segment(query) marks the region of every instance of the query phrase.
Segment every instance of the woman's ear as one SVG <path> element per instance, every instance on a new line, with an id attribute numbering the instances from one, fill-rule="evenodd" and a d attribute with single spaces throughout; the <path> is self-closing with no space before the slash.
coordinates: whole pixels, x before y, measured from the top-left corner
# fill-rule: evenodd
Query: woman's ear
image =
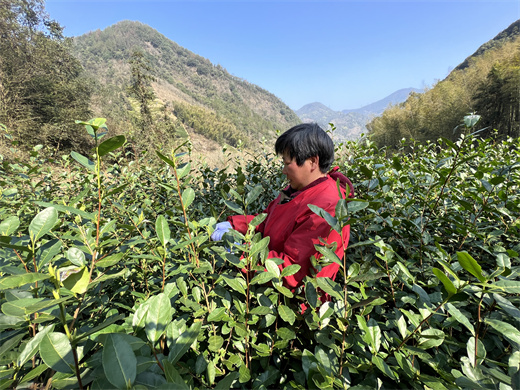
<path id="1" fill-rule="evenodd" d="M 314 157 L 310 157 L 309 159 L 311 163 L 311 166 L 313 170 L 315 169 L 319 169 L 319 156 L 312 156 Z"/>

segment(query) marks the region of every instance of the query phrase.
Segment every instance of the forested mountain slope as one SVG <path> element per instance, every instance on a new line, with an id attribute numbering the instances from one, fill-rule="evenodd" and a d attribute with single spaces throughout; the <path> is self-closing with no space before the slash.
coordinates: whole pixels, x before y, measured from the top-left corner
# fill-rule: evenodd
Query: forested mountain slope
<path id="1" fill-rule="evenodd" d="M 459 137 L 461 129 L 460 125 L 463 117 L 474 112 L 482 117 L 478 127 L 485 130 L 480 133 L 480 137 L 520 137 L 520 20 L 514 23 L 492 40 L 482 45 L 475 54 L 467 59 L 444 79 L 423 93 L 412 93 L 404 103 L 391 107 L 367 125 L 371 138 L 380 146 L 398 147 L 403 138 L 416 140 L 420 142 L 435 141 L 441 136 L 453 140 Z"/>
<path id="2" fill-rule="evenodd" d="M 295 113 L 277 97 L 265 90 L 240 78 L 230 75 L 221 65 L 214 65 L 208 60 L 185 49 L 150 27 L 138 22 L 122 21 L 101 31 L 97 30 L 75 38 L 74 53 L 96 84 L 93 101 L 93 110 L 97 116 L 106 117 L 114 130 L 120 134 L 129 128 L 133 129 L 136 142 L 162 142 L 185 130 L 191 134 L 195 133 L 220 144 L 225 143 L 235 146 L 241 141 L 247 145 L 264 137 L 268 139 L 274 136 L 276 130 L 284 130 L 300 121 Z M 143 104 L 148 106 L 150 119 L 146 119 L 146 106 L 143 111 Z"/>

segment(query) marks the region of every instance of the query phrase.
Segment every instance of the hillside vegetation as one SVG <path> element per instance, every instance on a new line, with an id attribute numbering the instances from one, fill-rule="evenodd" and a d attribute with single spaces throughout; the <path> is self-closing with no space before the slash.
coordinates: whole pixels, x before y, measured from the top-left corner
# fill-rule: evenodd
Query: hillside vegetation
<path id="1" fill-rule="evenodd" d="M 258 141 L 263 137 L 272 139 L 276 130 L 282 131 L 299 122 L 294 112 L 274 95 L 251 83 L 231 75 L 222 67 L 181 47 L 150 27 L 138 22 L 124 21 L 100 31 L 95 31 L 74 39 L 74 53 L 95 83 L 93 110 L 114 124 L 114 132 L 120 133 L 133 124 L 140 113 L 139 104 L 134 104 L 126 90 L 134 81 L 130 60 L 138 53 L 142 61 L 141 72 L 148 76 L 152 94 L 149 99 L 154 122 L 166 122 L 160 132 L 170 134 L 172 129 L 182 128 L 190 133 L 197 133 L 220 144 L 225 143 L 235 146 L 240 140 L 247 145 L 253 140 Z"/>
<path id="2" fill-rule="evenodd" d="M 130 159 L 157 147 L 167 150 L 175 145 L 188 134 L 192 141 L 192 148 L 203 154 L 211 149 L 219 150 L 223 144 L 246 147 L 251 146 L 264 139 L 272 139 L 278 131 L 282 131 L 300 122 L 295 113 L 277 97 L 257 86 L 230 74 L 223 68 L 179 46 L 150 27 L 137 22 L 121 22 L 102 31 L 95 31 L 73 39 L 64 37 L 59 23 L 50 19 L 44 8 L 44 0 L 11 0 L 1 4 L 0 11 L 0 119 L 3 134 L 0 138 L 0 154 L 5 158 L 22 157 L 18 150 L 26 150 L 38 144 L 43 145 L 46 152 L 55 155 L 74 150 L 88 153 L 93 145 L 91 138 L 75 130 L 73 118 L 87 118 L 94 115 L 106 117 L 112 124 L 109 135 L 124 134 L 130 142 L 125 149 Z"/>
<path id="3" fill-rule="evenodd" d="M 374 119 L 368 124 L 369 136 L 380 146 L 386 145 L 397 149 L 402 139 L 412 139 L 422 142 L 429 140 L 436 141 L 440 136 L 454 141 L 460 134 L 461 117 L 473 112 L 482 116 L 481 125 L 488 129 L 481 133 L 482 138 L 495 134 L 499 137 L 520 137 L 520 36 L 519 31 L 520 21 L 517 21 L 504 32 L 486 44 L 456 69 L 445 79 L 423 93 L 414 93 L 403 103 L 390 107 L 381 116 Z"/>

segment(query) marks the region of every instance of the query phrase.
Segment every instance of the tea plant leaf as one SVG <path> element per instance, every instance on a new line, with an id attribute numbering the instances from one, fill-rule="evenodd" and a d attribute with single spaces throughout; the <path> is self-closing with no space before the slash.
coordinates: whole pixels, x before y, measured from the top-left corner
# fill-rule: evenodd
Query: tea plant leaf
<path id="1" fill-rule="evenodd" d="M 137 360 L 133 351 L 129 344 L 118 334 L 108 334 L 105 340 L 102 356 L 103 370 L 108 381 L 114 386 L 119 389 L 127 389 L 133 384 L 136 378 L 136 374 Z"/>
<path id="2" fill-rule="evenodd" d="M 56 332 L 49 332 L 43 336 L 39 347 L 40 355 L 46 365 L 56 371 L 64 373 L 74 373 L 73 369 L 74 361 L 72 350 L 69 340 L 65 334 Z"/>
<path id="3" fill-rule="evenodd" d="M 372 340 L 373 353 L 377 353 L 379 351 L 381 344 L 381 339 L 382 335 L 381 330 L 377 322 L 377 321 L 372 318 L 370 318 L 370 319 L 367 323 L 367 329 L 370 334 L 371 342 Z"/>
<path id="4" fill-rule="evenodd" d="M 434 267 L 433 266 L 432 271 L 442 283 L 447 291 L 449 296 L 453 295 L 457 293 L 457 290 L 451 281 L 440 269 Z"/>
<path id="5" fill-rule="evenodd" d="M 20 224 L 19 218 L 16 216 L 11 216 L 3 220 L 0 224 L 0 236 L 8 236 L 14 233 L 18 228 Z"/>
<path id="6" fill-rule="evenodd" d="M 347 206 L 349 211 L 349 213 L 355 213 L 364 209 L 368 207 L 369 206 L 369 202 L 364 201 L 356 199 L 351 199 L 348 204 Z"/>
<path id="7" fill-rule="evenodd" d="M 228 275 L 222 275 L 222 277 L 225 283 L 234 290 L 244 295 L 246 295 L 246 291 L 245 290 L 246 285 L 244 280 L 240 278 L 233 278 Z"/>
<path id="8" fill-rule="evenodd" d="M 520 294 L 520 281 L 508 280 L 498 280 L 497 282 L 490 284 L 489 288 L 490 287 L 494 289 L 498 289 L 504 292 L 504 293 L 513 294 Z"/>
<path id="9" fill-rule="evenodd" d="M 305 296 L 307 300 L 308 304 L 309 303 L 313 309 L 317 307 L 317 292 L 315 286 L 310 282 L 306 282 L 305 285 Z"/>
<path id="10" fill-rule="evenodd" d="M 473 326 L 468 318 L 457 308 L 452 304 L 447 302 L 446 307 L 448 311 L 457 321 L 463 325 L 470 331 L 473 336 L 475 335 L 475 331 Z"/>
<path id="11" fill-rule="evenodd" d="M 2 340 L 2 344 L 0 346 L 0 356 L 5 356 L 6 354 L 7 353 L 16 348 L 20 345 L 20 341 L 25 337 L 25 334 L 21 333 L 17 333 L 19 334 L 11 334 L 9 338 Z"/>
<path id="12" fill-rule="evenodd" d="M 247 195 L 245 201 L 246 206 L 250 205 L 257 199 L 260 194 L 264 191 L 262 186 L 260 185 L 256 185 Z"/>
<path id="13" fill-rule="evenodd" d="M 421 330 L 418 347 L 421 348 L 426 349 L 440 346 L 444 342 L 445 334 L 441 329 L 430 328 L 422 331 Z"/>
<path id="14" fill-rule="evenodd" d="M 231 372 L 218 382 L 214 389 L 215 390 L 228 390 L 232 388 L 233 387 L 233 383 L 235 382 L 239 375 L 239 373 L 235 371 L 234 371 L 232 372 Z"/>
<path id="15" fill-rule="evenodd" d="M 51 332 L 53 332 L 55 325 L 53 324 L 46 327 L 40 329 L 38 333 L 32 338 L 29 341 L 21 352 L 17 359 L 17 364 L 20 368 L 33 357 L 37 353 L 39 349 L 40 343 L 44 336 Z"/>
<path id="16" fill-rule="evenodd" d="M 162 246 L 166 248 L 166 243 L 170 240 L 171 232 L 167 222 L 164 216 L 160 215 L 159 215 L 156 220 L 155 229 L 156 229 L 156 233 Z"/>
<path id="17" fill-rule="evenodd" d="M 27 274 L 13 275 L 0 278 L 0 290 L 4 290 L 18 288 L 28 284 L 31 284 L 43 280 L 49 279 L 51 277 L 47 274 L 35 273 L 29 273 Z"/>
<path id="18" fill-rule="evenodd" d="M 470 254 L 464 251 L 460 251 L 462 252 L 457 252 L 457 257 L 460 265 L 468 272 L 477 278 L 480 282 L 484 283 L 488 280 L 482 275 L 482 268 Z"/>
<path id="19" fill-rule="evenodd" d="M 477 351 L 475 354 L 475 337 L 471 337 L 468 339 L 467 346 L 467 355 L 469 359 L 473 364 L 475 367 L 475 365 L 474 361 L 476 356 L 477 360 L 477 365 L 480 365 L 485 360 L 486 354 L 486 350 L 484 345 L 480 339 L 477 340 Z"/>
<path id="20" fill-rule="evenodd" d="M 56 210 L 54 207 L 50 207 L 43 210 L 34 217 L 29 226 L 29 234 L 32 242 L 34 242 L 44 235 L 48 233 L 54 226 L 58 220 L 58 215 Z"/>
<path id="21" fill-rule="evenodd" d="M 89 271 L 87 267 L 82 267 L 78 269 L 77 268 L 77 272 L 73 272 L 62 281 L 64 287 L 73 292 L 77 294 L 82 294 L 87 291 L 88 286 L 90 281 L 90 275 Z"/>
<path id="22" fill-rule="evenodd" d="M 182 198 L 183 204 L 186 209 L 192 204 L 195 199 L 195 191 L 191 188 L 189 187 L 184 190 L 182 194 Z"/>
<path id="23" fill-rule="evenodd" d="M 107 139 L 101 143 L 98 147 L 98 155 L 102 157 L 115 150 L 122 146 L 126 141 L 126 139 L 124 135 L 118 135 Z"/>
<path id="24" fill-rule="evenodd" d="M 150 298 L 148 302 L 148 311 L 146 316 L 145 329 L 148 339 L 154 346 L 164 332 L 167 326 L 172 321 L 171 314 L 172 306 L 169 298 L 163 292 Z"/>
<path id="25" fill-rule="evenodd" d="M 34 204 L 39 205 L 39 206 L 48 208 L 49 207 L 53 207 L 58 211 L 64 212 L 65 213 L 69 213 L 73 214 L 78 215 L 88 220 L 94 220 L 95 218 L 95 213 L 91 213 L 69 206 L 40 201 L 35 201 Z"/>
<path id="26" fill-rule="evenodd" d="M 495 300 L 505 312 L 507 312 L 510 316 L 514 318 L 518 321 L 520 321 L 520 310 L 516 307 L 507 299 L 498 294 L 493 294 L 493 297 Z"/>
<path id="27" fill-rule="evenodd" d="M 259 284 L 264 284 L 269 282 L 274 279 L 277 279 L 276 275 L 275 275 L 270 272 L 261 272 L 257 274 L 256 274 L 250 282 L 250 285 Z"/>
<path id="28" fill-rule="evenodd" d="M 194 322 L 189 329 L 184 332 L 176 339 L 172 343 L 170 347 L 170 352 L 168 356 L 168 361 L 173 364 L 177 363 L 179 360 L 189 349 L 198 336 L 202 327 L 202 322 Z"/>
<path id="29" fill-rule="evenodd" d="M 338 220 L 329 213 L 323 209 L 317 206 L 312 204 L 308 204 L 309 209 L 316 214 L 324 219 L 328 223 L 330 227 L 339 232 L 341 230 L 341 226 L 338 222 Z"/>
<path id="30" fill-rule="evenodd" d="M 221 336 L 217 335 L 215 335 L 208 338 L 208 348 L 209 350 L 217 353 L 222 346 L 224 342 L 224 340 Z"/>
<path id="31" fill-rule="evenodd" d="M 251 378 L 251 374 L 249 368 L 244 364 L 242 364 L 239 369 L 239 382 L 241 383 L 245 383 L 249 382 Z"/>
<path id="32" fill-rule="evenodd" d="M 95 163 L 86 157 L 76 152 L 72 151 L 71 153 L 71 157 L 75 159 L 78 162 L 89 170 L 93 172 L 95 172 Z"/>
<path id="33" fill-rule="evenodd" d="M 238 214 L 243 214 L 243 211 L 241 207 L 237 204 L 233 202 L 228 200 L 224 200 L 224 204 L 233 211 Z"/>
<path id="34" fill-rule="evenodd" d="M 190 388 L 182 377 L 173 365 L 168 360 L 164 360 L 163 363 L 164 371 L 167 382 L 173 384 L 172 388 L 183 390 L 190 390 Z"/>
<path id="35" fill-rule="evenodd" d="M 301 268 L 302 267 L 298 264 L 293 264 L 283 268 L 280 275 L 281 277 L 285 277 L 293 275 L 297 273 Z"/>
<path id="36" fill-rule="evenodd" d="M 125 255 L 125 253 L 123 253 L 119 252 L 102 258 L 95 263 L 97 268 L 98 267 L 107 268 L 112 266 L 118 264 Z"/>
<path id="37" fill-rule="evenodd" d="M 279 305 L 278 308 L 278 312 L 281 318 L 285 321 L 292 325 L 294 324 L 296 317 L 294 311 L 289 307 L 285 305 Z"/>
<path id="38" fill-rule="evenodd" d="M 488 318 L 484 318 L 484 322 L 489 325 L 496 330 L 496 331 L 510 342 L 512 343 L 516 343 L 517 349 L 520 344 L 520 332 L 517 327 L 505 322 Z"/>
<path id="39" fill-rule="evenodd" d="M 68 249 L 66 256 L 69 261 L 74 265 L 80 267 L 84 266 L 86 264 L 84 252 L 77 248 L 73 247 L 72 247 Z"/>
<path id="40" fill-rule="evenodd" d="M 384 374 L 390 378 L 394 380 L 398 380 L 399 376 L 393 371 L 383 359 L 376 355 L 372 355 L 372 363 Z"/>
<path id="41" fill-rule="evenodd" d="M 47 242 L 39 248 L 36 254 L 36 260 L 38 264 L 38 268 L 40 269 L 51 261 L 54 257 L 60 253 L 62 246 L 62 241 L 55 239 Z"/>
<path id="42" fill-rule="evenodd" d="M 207 318 L 207 321 L 210 322 L 216 322 L 221 321 L 225 314 L 226 310 L 226 308 L 224 307 L 220 307 L 210 312 Z"/>

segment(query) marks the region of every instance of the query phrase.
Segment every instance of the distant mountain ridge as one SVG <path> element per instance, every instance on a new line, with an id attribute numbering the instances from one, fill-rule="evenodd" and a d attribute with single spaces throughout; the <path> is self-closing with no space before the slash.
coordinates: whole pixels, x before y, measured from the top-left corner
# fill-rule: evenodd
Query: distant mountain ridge
<path id="1" fill-rule="evenodd" d="M 336 127 L 335 136 L 339 140 L 357 139 L 363 133 L 367 132 L 366 125 L 375 117 L 381 114 L 390 105 L 398 104 L 405 101 L 412 92 L 418 93 L 422 91 L 415 88 L 403 88 L 378 101 L 356 109 L 347 109 L 340 111 L 333 110 L 318 102 L 307 104 L 295 112 L 303 122 L 315 122 L 324 128 L 328 128 L 330 122 Z"/>

